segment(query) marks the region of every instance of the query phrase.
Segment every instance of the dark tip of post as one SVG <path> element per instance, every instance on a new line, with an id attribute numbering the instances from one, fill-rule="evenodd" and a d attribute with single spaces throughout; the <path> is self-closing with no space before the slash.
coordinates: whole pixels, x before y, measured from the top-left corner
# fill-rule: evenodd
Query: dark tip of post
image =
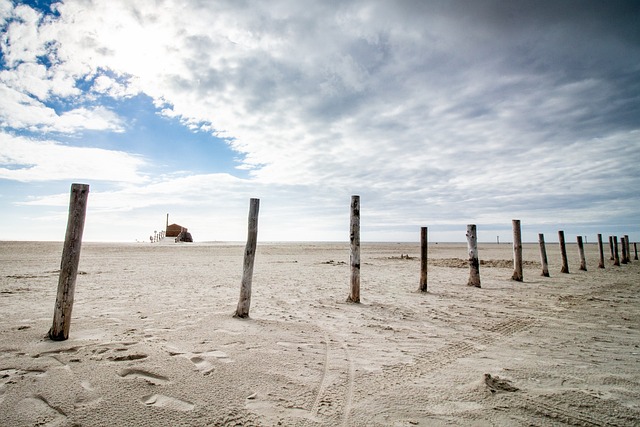
<path id="1" fill-rule="evenodd" d="M 52 333 L 52 329 L 50 329 L 47 334 L 48 338 L 52 340 L 53 341 L 64 341 L 68 339 L 68 337 L 64 335 L 64 331 L 60 331 L 58 334 L 54 334 Z"/>
<path id="2" fill-rule="evenodd" d="M 235 312 L 233 315 L 234 318 L 244 319 L 248 319 L 250 318 L 248 314 L 242 314 L 242 315 Z"/>

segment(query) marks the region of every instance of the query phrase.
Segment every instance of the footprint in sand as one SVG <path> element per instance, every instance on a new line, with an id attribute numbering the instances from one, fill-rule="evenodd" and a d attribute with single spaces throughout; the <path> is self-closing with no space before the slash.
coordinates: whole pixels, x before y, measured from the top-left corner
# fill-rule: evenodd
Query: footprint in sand
<path id="1" fill-rule="evenodd" d="M 145 380 L 150 383 L 156 385 L 161 385 L 166 383 L 170 380 L 168 378 L 158 374 L 139 369 L 125 369 L 120 371 L 118 375 L 123 378 L 137 378 Z"/>
<path id="2" fill-rule="evenodd" d="M 141 398 L 142 403 L 148 406 L 153 406 L 179 411 L 190 411 L 194 409 L 195 405 L 188 401 L 171 397 L 165 395 L 159 394 L 151 394 Z"/>
<path id="3" fill-rule="evenodd" d="M 217 350 L 213 350 L 205 352 L 187 352 L 176 348 L 172 346 L 167 346 L 166 349 L 171 356 L 177 356 L 184 357 L 193 363 L 196 369 L 205 375 L 209 375 L 215 370 L 215 366 L 211 361 L 212 358 L 217 361 L 225 363 L 230 363 L 234 361 L 224 352 Z"/>
<path id="4" fill-rule="evenodd" d="M 82 390 L 78 395 L 74 404 L 74 409 L 83 408 L 89 406 L 95 405 L 99 403 L 103 400 L 98 394 L 93 387 L 88 381 L 84 381 L 80 383 Z"/>
<path id="5" fill-rule="evenodd" d="M 214 366 L 207 360 L 199 356 L 194 356 L 189 359 L 201 373 L 205 375 L 209 375 L 214 370 Z"/>

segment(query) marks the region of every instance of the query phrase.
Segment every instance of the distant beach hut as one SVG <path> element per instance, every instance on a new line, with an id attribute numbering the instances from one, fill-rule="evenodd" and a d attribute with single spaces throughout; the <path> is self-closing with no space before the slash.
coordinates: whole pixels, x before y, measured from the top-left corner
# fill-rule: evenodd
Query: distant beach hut
<path id="1" fill-rule="evenodd" d="M 180 235 L 180 234 L 183 230 L 186 232 L 187 228 L 177 224 L 170 224 L 172 225 L 167 225 L 166 229 L 166 233 L 165 236 L 168 237 L 176 237 Z"/>

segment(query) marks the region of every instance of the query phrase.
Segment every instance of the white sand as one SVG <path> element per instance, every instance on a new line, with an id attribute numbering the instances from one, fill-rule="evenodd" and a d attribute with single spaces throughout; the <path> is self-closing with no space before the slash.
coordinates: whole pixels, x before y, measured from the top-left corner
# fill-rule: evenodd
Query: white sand
<path id="1" fill-rule="evenodd" d="M 589 272 L 580 272 L 576 245 L 568 245 L 571 274 L 560 274 L 558 244 L 547 244 L 552 278 L 541 278 L 537 245 L 525 245 L 524 257 L 535 265 L 525 265 L 524 283 L 512 282 L 511 245 L 479 245 L 481 260 L 498 260 L 481 266 L 482 289 L 467 287 L 466 245 L 430 245 L 429 294 L 417 293 L 419 273 L 419 244 L 362 244 L 362 304 L 346 304 L 349 288 L 349 244 L 261 244 L 257 253 L 250 320 L 231 318 L 238 301 L 244 245 L 208 244 L 83 244 L 70 337 L 65 343 L 43 338 L 51 325 L 62 243 L 0 243 L 0 249 L 0 426 L 174 426 L 181 425 L 412 426 L 470 425 L 485 426 L 640 425 L 640 261 L 614 268 L 606 255 L 606 270 L 597 269 L 597 247 L 587 244 Z M 407 253 L 415 259 L 398 259 Z M 488 386 L 484 374 L 492 375 Z"/>

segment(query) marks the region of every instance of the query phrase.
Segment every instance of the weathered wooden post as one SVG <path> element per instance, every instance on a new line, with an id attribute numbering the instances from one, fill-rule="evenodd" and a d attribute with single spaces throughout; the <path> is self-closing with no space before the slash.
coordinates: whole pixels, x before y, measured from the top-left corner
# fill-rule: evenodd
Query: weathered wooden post
<path id="1" fill-rule="evenodd" d="M 562 262 L 561 273 L 565 273 L 569 274 L 569 271 L 567 255 L 565 243 L 564 231 L 560 230 L 558 232 L 560 249 L 561 251 Z"/>
<path id="2" fill-rule="evenodd" d="M 541 275 L 545 277 L 549 277 L 548 263 L 545 244 L 544 235 L 543 233 L 539 233 L 539 240 L 540 252 L 542 269 L 542 273 Z"/>
<path id="3" fill-rule="evenodd" d="M 516 219 L 512 220 L 513 236 L 513 242 L 514 264 L 514 271 L 512 276 L 512 280 L 523 282 L 522 252 L 521 229 L 520 220 Z"/>
<path id="4" fill-rule="evenodd" d="M 353 195 L 351 199 L 350 214 L 350 264 L 351 268 L 350 285 L 350 294 L 347 300 L 349 302 L 360 303 L 360 197 L 357 195 Z"/>
<path id="5" fill-rule="evenodd" d="M 249 317 L 249 313 L 251 300 L 251 289 L 254 264 L 257 242 L 258 221 L 259 207 L 260 200 L 256 198 L 251 198 L 248 220 L 248 233 L 244 256 L 243 268 L 243 272 L 241 284 L 240 297 L 234 317 L 243 318 Z"/>
<path id="6" fill-rule="evenodd" d="M 89 185 L 74 183 L 71 187 L 68 220 L 61 262 L 58 286 L 52 327 L 48 332 L 49 339 L 56 341 L 62 341 L 68 339 L 74 298 L 76 280 L 79 262 L 89 189 Z"/>
<path id="7" fill-rule="evenodd" d="M 638 243 L 634 242 L 634 251 L 635 253 L 634 260 L 638 260 L 638 257 L 637 244 Z"/>
<path id="8" fill-rule="evenodd" d="M 620 266 L 620 261 L 619 257 L 618 244 L 617 236 L 613 236 L 613 240 L 614 260 L 614 265 L 616 266 Z"/>
<path id="9" fill-rule="evenodd" d="M 613 237 L 611 234 L 609 237 L 610 259 L 610 260 L 614 260 L 615 259 L 614 254 L 614 250 Z"/>
<path id="10" fill-rule="evenodd" d="M 420 281 L 419 290 L 423 292 L 427 292 L 428 274 L 428 227 L 421 227 L 420 239 L 421 243 L 420 274 Z"/>
<path id="11" fill-rule="evenodd" d="M 466 234 L 468 246 L 469 260 L 470 276 L 469 274 L 468 286 L 481 287 L 480 275 L 479 270 L 479 262 L 477 246 L 476 224 L 471 224 L 467 226 L 467 232 Z"/>
<path id="12" fill-rule="evenodd" d="M 620 241 L 621 250 L 622 254 L 621 261 L 622 264 L 627 264 L 627 249 L 625 241 L 625 236 L 621 236 Z"/>
<path id="13" fill-rule="evenodd" d="M 605 268 L 604 257 L 604 250 L 603 245 L 602 234 L 599 233 L 597 236 L 598 242 L 599 257 L 599 261 L 598 268 L 602 268 L 603 269 Z"/>
<path id="14" fill-rule="evenodd" d="M 580 265 L 579 269 L 583 271 L 587 271 L 585 254 L 584 249 L 583 240 L 582 236 L 577 236 L 577 243 L 579 252 L 580 260 Z"/>
<path id="15" fill-rule="evenodd" d="M 631 261 L 630 244 L 629 237 L 628 235 L 624 235 L 625 238 L 626 254 L 627 263 L 630 263 Z"/>

